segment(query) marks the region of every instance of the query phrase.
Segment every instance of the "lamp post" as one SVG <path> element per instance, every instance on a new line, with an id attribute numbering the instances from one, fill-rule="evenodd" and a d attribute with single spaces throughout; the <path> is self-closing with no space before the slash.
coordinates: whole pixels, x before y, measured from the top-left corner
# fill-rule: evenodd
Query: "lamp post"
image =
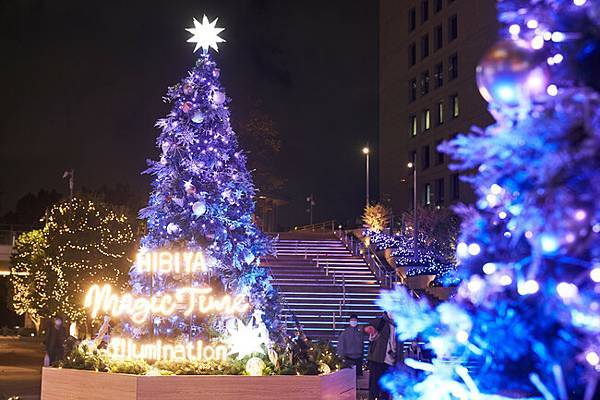
<path id="1" fill-rule="evenodd" d="M 417 205 L 417 174 L 416 161 L 407 163 L 407 167 L 413 171 L 413 244 L 414 248 L 413 253 L 413 257 L 416 264 L 417 258 L 418 248 L 417 244 L 418 244 L 417 234 L 418 230 Z"/>
<path id="2" fill-rule="evenodd" d="M 366 187 L 365 191 L 366 203 L 366 207 L 368 207 L 370 203 L 369 194 L 369 156 L 370 150 L 367 146 L 362 149 L 363 154 L 366 156 Z"/>

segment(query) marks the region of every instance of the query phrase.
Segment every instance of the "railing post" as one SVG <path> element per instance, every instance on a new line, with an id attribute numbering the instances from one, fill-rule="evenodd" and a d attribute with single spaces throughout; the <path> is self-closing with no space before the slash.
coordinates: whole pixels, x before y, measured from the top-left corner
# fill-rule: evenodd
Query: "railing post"
<path id="1" fill-rule="evenodd" d="M 336 327 L 336 316 L 334 311 L 332 314 L 332 323 L 333 321 L 332 325 L 334 333 L 335 333 Z"/>
<path id="2" fill-rule="evenodd" d="M 343 303 L 345 306 L 346 302 L 346 287 L 345 274 L 342 274 L 342 280 L 343 298 Z"/>

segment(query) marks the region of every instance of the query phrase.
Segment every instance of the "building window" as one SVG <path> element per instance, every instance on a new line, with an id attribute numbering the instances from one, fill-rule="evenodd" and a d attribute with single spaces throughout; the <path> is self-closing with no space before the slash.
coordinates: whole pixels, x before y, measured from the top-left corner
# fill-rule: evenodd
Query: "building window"
<path id="1" fill-rule="evenodd" d="M 435 50 L 438 50 L 442 48 L 443 44 L 443 32 L 442 25 L 439 25 L 435 27 L 434 32 L 434 46 Z"/>
<path id="2" fill-rule="evenodd" d="M 458 76 L 458 57 L 457 53 L 455 53 L 450 56 L 448 60 L 449 62 L 448 71 L 449 69 L 449 80 L 453 80 L 457 78 Z"/>
<path id="3" fill-rule="evenodd" d="M 430 129 L 431 125 L 431 117 L 429 108 L 422 111 L 422 121 L 421 128 L 422 126 L 422 131 L 426 131 Z"/>
<path id="4" fill-rule="evenodd" d="M 413 78 L 409 83 L 408 89 L 409 91 L 409 102 L 415 101 L 417 97 L 417 85 L 416 78 Z"/>
<path id="5" fill-rule="evenodd" d="M 443 0 L 434 0 L 434 12 L 436 13 L 441 11 L 443 6 Z"/>
<path id="6" fill-rule="evenodd" d="M 452 175 L 452 199 L 455 200 L 459 199 L 460 195 L 460 185 L 459 174 L 456 173 Z"/>
<path id="7" fill-rule="evenodd" d="M 417 157 L 417 152 L 418 151 L 414 150 L 409 153 L 409 161 L 413 163 L 413 164 L 416 163 Z"/>
<path id="8" fill-rule="evenodd" d="M 448 40 L 449 42 L 457 38 L 458 36 L 458 24 L 457 15 L 454 15 L 449 18 L 448 23 Z"/>
<path id="9" fill-rule="evenodd" d="M 440 100 L 437 104 L 436 110 L 437 118 L 437 125 L 442 125 L 444 122 L 444 104 L 442 100 Z"/>
<path id="10" fill-rule="evenodd" d="M 412 138 L 413 137 L 417 135 L 417 116 L 413 114 L 409 116 L 409 134 Z"/>
<path id="11" fill-rule="evenodd" d="M 416 10 L 414 7 L 410 9 L 408 15 L 408 20 L 409 32 L 411 32 L 416 29 Z"/>
<path id="12" fill-rule="evenodd" d="M 422 147 L 422 154 L 421 158 L 422 168 L 424 170 L 430 167 L 430 148 L 428 145 Z"/>
<path id="13" fill-rule="evenodd" d="M 409 45 L 408 52 L 409 67 L 414 66 L 416 63 L 417 58 L 416 49 L 416 45 L 417 44 L 413 43 Z"/>
<path id="14" fill-rule="evenodd" d="M 459 99 L 457 94 L 450 96 L 450 104 L 452 116 L 453 118 L 457 118 L 459 115 Z"/>
<path id="15" fill-rule="evenodd" d="M 444 178 L 441 178 L 436 180 L 436 205 L 443 205 L 444 203 L 444 194 L 445 196 L 444 189 Z"/>
<path id="16" fill-rule="evenodd" d="M 429 17 L 429 4 L 428 0 L 422 0 L 421 3 L 421 23 L 423 23 L 427 21 Z"/>
<path id="17" fill-rule="evenodd" d="M 436 88 L 439 88 L 443 86 L 443 63 L 438 63 L 434 68 L 435 74 L 434 72 L 435 84 Z"/>
<path id="18" fill-rule="evenodd" d="M 425 35 L 421 37 L 421 59 L 428 57 L 429 53 L 429 38 L 428 34 L 425 34 Z"/>
<path id="19" fill-rule="evenodd" d="M 443 141 L 441 140 L 440 140 L 436 142 L 436 165 L 440 165 L 444 163 L 444 153 L 439 150 L 439 146 L 441 145 Z"/>
<path id="20" fill-rule="evenodd" d="M 421 95 L 423 96 L 429 93 L 429 71 L 425 71 L 423 72 L 422 72 L 420 77 Z"/>
<path id="21" fill-rule="evenodd" d="M 430 205 L 432 202 L 432 197 L 431 184 L 428 183 L 424 185 L 423 199 L 423 203 L 426 205 Z"/>

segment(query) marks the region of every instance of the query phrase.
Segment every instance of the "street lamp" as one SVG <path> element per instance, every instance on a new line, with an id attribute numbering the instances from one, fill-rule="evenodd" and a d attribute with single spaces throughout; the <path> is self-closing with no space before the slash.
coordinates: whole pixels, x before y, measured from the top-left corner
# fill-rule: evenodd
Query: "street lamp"
<path id="1" fill-rule="evenodd" d="M 369 156 L 370 150 L 367 146 L 362 149 L 362 153 L 366 156 L 366 187 L 365 191 L 366 203 L 366 207 L 368 207 L 370 202 L 369 199 Z"/>
<path id="2" fill-rule="evenodd" d="M 414 248 L 413 253 L 413 257 L 416 264 L 417 259 L 417 255 L 418 249 L 417 245 L 418 241 L 417 236 L 418 227 L 417 208 L 417 174 L 416 161 L 407 163 L 407 167 L 413 171 L 413 244 Z"/>

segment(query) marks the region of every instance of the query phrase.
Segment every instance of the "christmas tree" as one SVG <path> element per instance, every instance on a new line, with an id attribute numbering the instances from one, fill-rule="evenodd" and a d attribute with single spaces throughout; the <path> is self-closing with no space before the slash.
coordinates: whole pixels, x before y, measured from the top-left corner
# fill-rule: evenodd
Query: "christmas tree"
<path id="1" fill-rule="evenodd" d="M 455 298 L 434 308 L 424 302 L 415 301 L 403 290 L 382 294 L 380 305 L 394 314 L 399 340 L 420 337 L 434 354 L 431 363 L 406 359 L 406 366 L 384 377 L 386 386 L 397 398 L 418 399 L 480 399 L 487 398 L 586 399 L 598 398 L 597 382 L 600 375 L 600 114 L 599 78 L 600 64 L 600 1 L 580 0 L 506 0 L 498 2 L 502 39 L 485 54 L 477 69 L 478 86 L 496 120 L 495 124 L 458 137 L 441 147 L 455 159 L 451 168 L 465 173 L 464 179 L 471 184 L 479 199 L 474 206 L 457 208 L 463 220 L 461 237 L 456 249 L 463 281 Z"/>
<path id="2" fill-rule="evenodd" d="M 259 265 L 260 257 L 270 252 L 271 242 L 253 223 L 255 189 L 250 172 L 246 169 L 246 157 L 239 147 L 236 135 L 231 127 L 227 96 L 219 81 L 220 72 L 209 52 L 209 47 L 218 50 L 217 43 L 225 41 L 217 35 L 224 29 L 216 27 L 216 20 L 209 22 L 205 15 L 202 23 L 195 20 L 195 27 L 187 30 L 194 35 L 189 41 L 197 44 L 195 50 L 202 49 L 195 65 L 180 83 L 170 88 L 165 98 L 173 107 L 168 115 L 155 124 L 162 130 L 156 142 L 161 153 L 159 161 L 151 161 L 147 172 L 155 177 L 148 205 L 139 215 L 147 221 L 147 233 L 141 241 L 141 254 L 157 251 L 180 252 L 199 251 L 204 259 L 205 267 L 190 273 L 160 274 L 143 272 L 139 261 L 130 273 L 133 293 L 139 295 L 159 295 L 173 292 L 182 287 L 211 287 L 213 294 L 243 295 L 254 308 L 254 322 L 264 322 L 272 334 L 279 328 L 277 320 L 279 313 L 277 294 L 270 284 L 268 270 Z M 170 337 L 208 338 L 215 337 L 224 332 L 224 319 L 217 317 L 175 313 L 167 316 L 155 316 L 150 325 L 129 327 L 136 335 L 151 334 Z"/>

